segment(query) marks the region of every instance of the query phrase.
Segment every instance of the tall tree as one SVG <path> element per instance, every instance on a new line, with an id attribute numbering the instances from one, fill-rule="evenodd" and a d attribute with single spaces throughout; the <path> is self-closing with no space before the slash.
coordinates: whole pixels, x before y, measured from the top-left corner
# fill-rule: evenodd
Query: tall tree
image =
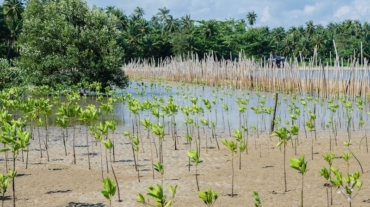
<path id="1" fill-rule="evenodd" d="M 79 0 L 49 1 L 43 4 L 37 0 L 30 0 L 23 15 L 24 19 L 23 26 L 23 31 L 19 38 L 19 45 L 22 52 L 17 66 L 26 72 L 30 82 L 36 85 L 47 85 L 54 87 L 59 84 L 73 85 L 83 81 L 92 82 L 94 81 L 101 82 L 104 88 L 109 85 L 115 85 L 119 87 L 124 87 L 129 83 L 121 68 L 122 60 L 124 54 L 122 49 L 118 43 L 121 41 L 122 34 L 117 28 L 120 23 L 118 19 L 113 15 L 108 15 L 102 10 L 96 8 L 90 9 L 85 1 Z"/>
<path id="2" fill-rule="evenodd" d="M 253 26 L 255 23 L 257 18 L 257 14 L 253 11 L 249 12 L 247 14 L 247 20 L 250 26 Z"/>
<path id="3" fill-rule="evenodd" d="M 21 15 L 23 11 L 23 3 L 19 0 L 4 0 L 3 4 L 3 8 L 4 14 L 6 17 L 7 18 L 16 18 L 20 19 L 22 18 Z"/>

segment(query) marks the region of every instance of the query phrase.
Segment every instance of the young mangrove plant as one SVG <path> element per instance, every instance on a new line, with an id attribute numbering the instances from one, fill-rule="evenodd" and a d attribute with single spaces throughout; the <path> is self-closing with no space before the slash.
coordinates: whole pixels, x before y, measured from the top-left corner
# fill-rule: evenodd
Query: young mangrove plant
<path id="1" fill-rule="evenodd" d="M 138 153 L 140 148 L 139 147 L 140 142 L 138 137 L 136 133 L 134 136 L 131 136 L 130 132 L 129 131 L 125 131 L 124 134 L 124 136 L 126 136 L 130 139 L 132 148 L 133 155 L 135 167 L 136 172 L 137 170 L 138 181 L 140 182 L 139 168 L 138 159 Z M 136 155 L 135 157 L 135 153 L 136 151 Z"/>
<path id="2" fill-rule="evenodd" d="M 163 194 L 163 191 L 162 186 L 157 184 L 156 187 L 154 187 L 150 186 L 147 190 L 147 195 L 151 197 L 154 200 L 155 204 L 156 207 L 171 207 L 172 204 L 176 194 L 177 186 L 177 185 L 173 187 L 171 186 L 169 186 L 169 191 L 171 195 L 170 198 L 170 200 L 167 200 L 167 196 Z M 138 194 L 137 198 L 137 202 L 147 205 L 151 205 L 149 203 L 149 198 L 147 202 L 142 194 Z"/>
<path id="3" fill-rule="evenodd" d="M 231 154 L 231 166 L 232 174 L 232 178 L 231 187 L 232 185 L 231 193 L 231 197 L 233 197 L 234 193 L 233 194 L 234 184 L 234 154 L 238 153 L 237 152 L 237 143 L 233 141 L 223 140 L 222 139 L 222 144 L 225 146 L 230 150 Z"/>
<path id="4" fill-rule="evenodd" d="M 208 207 L 212 207 L 215 203 L 219 196 L 215 191 L 211 190 L 207 190 L 203 192 L 202 191 L 198 191 L 198 195 L 200 199 L 201 198 L 206 205 Z"/>
<path id="5" fill-rule="evenodd" d="M 311 156 L 312 160 L 314 159 L 313 154 L 314 154 L 313 151 L 314 144 L 312 143 L 314 143 L 312 134 L 314 131 L 316 135 L 315 122 L 316 117 L 315 113 L 313 113 L 309 110 L 308 109 L 310 116 L 310 120 L 306 122 L 306 126 L 311 135 Z"/>
<path id="6" fill-rule="evenodd" d="M 83 122 L 85 124 L 86 142 L 87 153 L 88 161 L 88 165 L 90 171 L 91 169 L 90 157 L 89 146 L 89 125 L 90 125 L 92 121 L 96 120 L 99 112 L 96 108 L 95 105 L 88 105 L 86 109 L 84 110 L 80 110 L 78 116 L 79 116 L 79 120 Z"/>
<path id="7" fill-rule="evenodd" d="M 110 159 L 111 169 L 114 176 L 117 187 L 118 197 L 118 201 L 121 202 L 120 195 L 120 189 L 119 187 L 117 178 L 113 167 L 113 163 L 112 159 Z M 104 144 L 105 148 L 111 151 L 113 149 L 114 145 L 112 141 L 110 139 L 104 140 L 101 139 L 100 141 Z"/>
<path id="8" fill-rule="evenodd" d="M 105 177 L 107 178 L 103 180 L 103 184 L 104 190 L 101 191 L 101 192 L 105 198 L 109 200 L 109 206 L 111 206 L 111 200 L 114 196 L 116 191 L 116 186 L 113 180 L 108 177 Z"/>
<path id="9" fill-rule="evenodd" d="M 12 180 L 13 202 L 13 206 L 15 207 L 16 205 L 15 200 L 16 202 L 15 191 L 15 175 L 17 174 L 16 167 L 16 159 L 19 154 L 20 151 L 25 151 L 26 149 L 30 144 L 29 140 L 31 136 L 30 132 L 28 131 L 23 130 L 23 126 L 24 122 L 23 123 L 20 119 L 16 121 L 10 121 L 13 123 L 10 123 L 4 122 L 2 128 L 1 127 L 2 133 L 1 131 L 0 136 L 1 142 L 6 143 L 6 147 L 1 149 L 0 152 L 5 152 L 9 151 L 12 153 L 13 157 L 12 162 L 13 160 L 13 168 L 10 172 L 9 174 L 11 175 Z"/>
<path id="10" fill-rule="evenodd" d="M 362 189 L 362 185 L 363 183 L 360 179 L 361 174 L 359 172 L 355 172 L 352 174 L 347 173 L 345 176 L 342 176 L 342 172 L 338 171 L 340 170 L 333 167 L 332 166 L 331 170 L 336 177 L 331 182 L 334 186 L 339 188 L 338 193 L 344 195 L 349 203 L 349 207 L 353 206 L 352 205 L 352 200 L 357 196 L 359 191 Z M 357 187 L 357 192 L 355 191 L 356 189 Z"/>
<path id="11" fill-rule="evenodd" d="M 152 130 L 154 134 L 158 137 L 159 143 L 159 160 L 162 164 L 163 162 L 163 144 L 164 134 L 165 136 L 164 132 L 164 129 L 160 123 L 156 124 L 152 124 Z"/>
<path id="12" fill-rule="evenodd" d="M 241 157 L 242 151 L 243 153 L 246 149 L 246 145 L 243 141 L 243 134 L 239 129 L 235 129 L 237 130 L 234 130 L 234 135 L 236 138 L 236 140 L 239 144 L 239 170 L 241 170 Z"/>
<path id="13" fill-rule="evenodd" d="M 330 152 L 323 154 L 323 159 L 329 164 L 329 168 L 328 169 L 324 167 L 319 171 L 320 175 L 324 177 L 328 182 L 326 185 L 327 193 L 327 203 L 329 206 L 329 196 L 328 191 L 330 187 L 330 205 L 334 204 L 333 203 L 332 189 L 331 180 L 331 174 L 332 174 L 331 170 L 333 162 L 333 161 L 335 158 L 335 154 L 331 152 Z"/>
<path id="14" fill-rule="evenodd" d="M 4 206 L 5 194 L 7 190 L 9 185 L 9 180 L 10 180 L 9 178 L 13 175 L 0 174 L 0 192 L 2 196 L 2 207 Z M 8 172 L 12 173 L 11 170 Z"/>
<path id="15" fill-rule="evenodd" d="M 150 121 L 150 117 L 149 117 L 146 119 L 141 120 L 141 124 L 147 131 L 147 138 L 149 141 L 151 157 L 152 173 L 153 178 L 154 180 L 154 175 L 153 160 L 152 143 L 150 139 L 150 131 L 152 127 L 152 122 Z M 156 147 L 155 142 L 155 141 L 153 142 Z M 156 150 L 157 152 L 157 149 Z"/>
<path id="16" fill-rule="evenodd" d="M 351 150 L 350 145 L 352 145 L 348 142 L 344 142 L 344 144 L 347 148 L 350 153 L 355 159 L 359 165 L 361 169 L 361 173 L 363 173 L 363 168 L 361 163 L 355 155 L 353 151 Z"/>
<path id="17" fill-rule="evenodd" d="M 307 170 L 307 162 L 305 162 L 304 155 L 302 155 L 298 158 L 290 158 L 290 167 L 296 170 L 300 173 L 302 177 L 301 184 L 301 197 L 300 199 L 301 207 L 303 207 L 303 198 L 304 180 L 304 175 L 306 174 Z"/>
<path id="18" fill-rule="evenodd" d="M 158 161 L 157 162 L 156 164 L 153 164 L 154 168 L 154 170 L 158 172 L 159 174 L 160 172 L 161 178 L 161 182 L 163 187 L 164 177 L 164 167 L 162 163 Z"/>
<path id="19" fill-rule="evenodd" d="M 197 149 L 194 149 L 188 152 L 188 156 L 191 160 L 191 162 L 195 163 L 195 174 L 197 189 L 199 192 L 199 184 L 198 180 L 197 167 L 199 163 L 203 163 L 202 162 L 200 159 L 200 154 L 199 154 Z"/>
<path id="20" fill-rule="evenodd" d="M 284 191 L 287 192 L 286 172 L 286 146 L 291 139 L 293 135 L 298 135 L 298 127 L 294 125 L 293 125 L 289 131 L 286 127 L 282 128 L 279 128 L 275 130 L 274 131 L 271 135 L 271 136 L 275 136 L 279 138 L 279 141 L 277 145 L 279 148 L 282 144 L 284 153 L 283 157 L 284 175 Z"/>
<path id="21" fill-rule="evenodd" d="M 261 201 L 259 195 L 257 191 L 253 191 L 253 194 L 255 202 L 255 207 L 262 207 Z"/>

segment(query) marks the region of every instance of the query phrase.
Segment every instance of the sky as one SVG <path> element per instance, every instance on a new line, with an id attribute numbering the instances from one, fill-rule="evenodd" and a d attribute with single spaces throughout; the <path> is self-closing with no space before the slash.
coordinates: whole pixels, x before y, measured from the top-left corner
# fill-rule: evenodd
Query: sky
<path id="1" fill-rule="evenodd" d="M 175 18 L 179 18 L 188 14 L 195 20 L 210 20 L 208 19 L 224 20 L 233 18 L 236 19 L 245 19 L 248 12 L 253 11 L 257 14 L 257 18 L 255 26 L 267 26 L 271 28 L 282 26 L 286 28 L 303 25 L 311 19 L 315 24 L 321 24 L 325 26 L 330 22 L 340 22 L 348 19 L 357 20 L 361 22 L 370 22 L 370 0 L 257 0 L 167 0 L 86 0 L 90 7 L 94 5 L 101 7 L 114 6 L 122 10 L 129 16 L 137 6 L 143 8 L 145 12 L 145 18 L 150 19 L 153 15 L 157 14 L 159 8 L 165 7 L 170 10 L 170 14 Z"/>

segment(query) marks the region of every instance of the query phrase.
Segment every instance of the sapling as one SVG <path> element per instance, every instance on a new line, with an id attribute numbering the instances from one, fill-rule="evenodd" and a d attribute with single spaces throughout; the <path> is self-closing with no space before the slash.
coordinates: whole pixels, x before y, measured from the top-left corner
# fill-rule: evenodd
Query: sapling
<path id="1" fill-rule="evenodd" d="M 214 122 L 212 121 L 210 121 L 212 132 L 212 136 L 216 141 L 216 143 L 217 145 L 219 151 L 220 149 L 218 141 L 216 132 L 215 128 L 216 126 Z"/>
<path id="2" fill-rule="evenodd" d="M 67 130 L 68 124 L 68 119 L 64 116 L 62 117 L 57 117 L 56 123 L 62 128 L 62 136 L 64 148 L 65 154 L 65 156 L 67 156 L 66 139 L 66 135 L 65 131 Z"/>
<path id="3" fill-rule="evenodd" d="M 198 180 L 197 167 L 199 163 L 203 163 L 202 162 L 200 159 L 200 154 L 199 154 L 197 149 L 194 149 L 188 152 L 188 156 L 191 160 L 191 162 L 195 163 L 195 173 L 196 181 L 197 189 L 199 192 L 199 184 Z"/>
<path id="4" fill-rule="evenodd" d="M 223 140 L 222 139 L 222 144 L 224 145 L 230 150 L 231 154 L 231 159 L 232 157 L 231 163 L 232 177 L 232 181 L 231 185 L 232 185 L 231 193 L 231 197 L 233 197 L 234 193 L 233 195 L 234 181 L 234 154 L 238 153 L 237 152 L 237 143 L 233 141 Z"/>
<path id="5" fill-rule="evenodd" d="M 326 179 L 327 183 L 325 183 L 326 188 L 327 200 L 327 206 L 329 206 L 329 190 L 331 175 L 331 171 L 326 169 L 324 166 L 319 172 L 320 176 L 322 176 Z"/>
<path id="6" fill-rule="evenodd" d="M 304 155 L 301 155 L 300 157 L 296 159 L 297 158 L 290 158 L 290 167 L 296 170 L 302 175 L 301 190 L 301 207 L 303 207 L 303 196 L 304 178 L 305 173 L 306 175 L 307 169 L 307 162 L 305 162 Z"/>
<path id="7" fill-rule="evenodd" d="M 347 173 L 345 176 L 342 176 L 342 172 L 338 171 L 340 170 L 333 167 L 331 169 L 334 174 L 336 177 L 335 179 L 331 181 L 332 185 L 340 189 L 338 193 L 343 195 L 346 197 L 350 207 L 352 206 L 352 200 L 357 196 L 359 191 L 362 189 L 362 185 L 363 183 L 360 179 L 361 174 L 359 172 L 355 172 L 352 174 Z M 356 188 L 357 188 L 357 192 L 355 193 L 354 193 Z"/>
<path id="8" fill-rule="evenodd" d="M 115 142 L 114 137 L 114 133 L 116 129 L 117 122 L 113 120 L 109 121 L 106 121 L 106 126 L 107 124 L 108 130 L 112 131 L 111 132 L 111 136 L 113 137 L 111 137 L 113 145 L 112 151 L 113 155 L 113 162 L 115 162 L 115 151 L 114 140 Z"/>
<path id="9" fill-rule="evenodd" d="M 239 143 L 239 170 L 241 170 L 241 153 L 245 151 L 246 150 L 246 146 L 244 142 L 243 143 L 243 138 L 242 133 L 239 129 L 235 129 L 237 130 L 234 130 L 234 136 L 236 137 L 236 141 Z"/>
<path id="10" fill-rule="evenodd" d="M 136 135 L 132 137 L 131 138 L 133 148 L 136 153 L 136 157 L 137 169 L 138 180 L 140 183 L 140 176 L 139 171 L 140 173 L 139 166 L 139 150 L 140 150 L 139 146 L 140 142 L 138 136 Z"/>
<path id="11" fill-rule="evenodd" d="M 161 182 L 163 187 L 164 175 L 164 167 L 162 163 L 158 161 L 156 164 L 153 164 L 154 168 L 154 170 L 158 172 L 159 174 L 160 172 L 161 178 Z"/>
<path id="12" fill-rule="evenodd" d="M 87 154 L 88 160 L 88 164 L 89 170 L 91 170 L 90 155 L 89 149 L 89 145 L 88 132 L 88 125 L 91 124 L 92 121 L 96 120 L 99 112 L 94 105 L 90 105 L 84 110 L 80 110 L 78 114 L 79 118 L 79 120 L 83 122 L 86 126 L 85 125 L 86 141 Z"/>
<path id="13" fill-rule="evenodd" d="M 131 144 L 133 155 L 134 162 L 135 166 L 135 170 L 137 171 L 138 175 L 138 181 L 140 182 L 139 170 L 138 163 L 139 142 L 139 139 L 137 135 L 131 136 L 130 132 L 129 131 L 125 131 L 124 134 L 124 136 L 126 136 L 130 139 L 131 143 Z M 135 154 L 136 151 L 136 156 Z"/>
<path id="14" fill-rule="evenodd" d="M 152 124 L 152 130 L 155 135 L 158 136 L 159 144 L 159 160 L 162 164 L 163 162 L 163 139 L 165 134 L 164 133 L 164 129 L 160 123 L 156 124 Z"/>
<path id="15" fill-rule="evenodd" d="M 144 126 L 145 129 L 147 129 L 147 138 L 149 141 L 150 146 L 151 158 L 152 172 L 153 180 L 154 178 L 154 174 L 153 163 L 153 159 L 152 146 L 150 138 L 150 131 L 152 127 L 152 124 L 150 120 L 150 117 L 149 117 L 146 119 L 141 120 L 141 125 Z M 155 145 L 155 142 L 154 143 Z"/>
<path id="16" fill-rule="evenodd" d="M 279 138 L 279 141 L 277 145 L 279 148 L 282 144 L 284 149 L 283 148 L 284 153 L 283 157 L 284 175 L 284 182 L 285 192 L 287 192 L 286 172 L 286 150 L 286 146 L 291 139 L 293 135 L 297 135 L 298 133 L 298 127 L 294 125 L 293 125 L 289 131 L 286 127 L 282 128 L 279 128 L 275 130 L 274 131 L 271 135 L 271 136 L 275 136 Z"/>
<path id="17" fill-rule="evenodd" d="M 208 120 L 204 118 L 201 118 L 201 122 L 203 126 L 203 129 L 205 132 L 206 148 L 206 153 L 208 153 L 208 145 L 207 136 L 207 132 L 205 131 L 208 131 L 204 129 L 204 127 L 208 128 L 209 124 Z"/>
<path id="18" fill-rule="evenodd" d="M 156 207 L 171 207 L 172 204 L 176 194 L 177 186 L 177 185 L 173 187 L 171 186 L 169 186 L 169 190 L 171 195 L 170 200 L 167 200 L 167 196 L 163 194 L 163 191 L 162 186 L 157 184 L 156 187 L 154 187 L 150 186 L 147 190 L 147 195 L 153 198 Z M 153 205 L 149 204 L 149 199 L 148 202 L 147 202 L 142 194 L 138 194 L 137 197 L 137 202 L 147 205 L 151 205 L 151 206 Z"/>
<path id="19" fill-rule="evenodd" d="M 107 198 L 109 201 L 109 206 L 111 206 L 111 201 L 112 197 L 114 197 L 116 190 L 116 186 L 113 180 L 111 179 L 107 176 L 103 181 L 104 190 L 101 191 L 101 192 L 105 198 Z"/>
<path id="20" fill-rule="evenodd" d="M 0 175 L 0 192 L 2 195 L 2 207 L 4 206 L 5 194 L 9 185 L 9 181 L 10 179 L 9 175 L 1 174 Z M 11 169 L 9 172 L 11 173 Z"/>
<path id="21" fill-rule="evenodd" d="M 253 194 L 255 202 L 255 207 L 262 207 L 261 202 L 259 195 L 257 191 L 253 191 Z"/>
<path id="22" fill-rule="evenodd" d="M 335 154 L 331 152 L 330 152 L 323 154 L 323 159 L 329 164 L 329 168 L 327 170 L 324 166 L 320 171 L 320 175 L 322 176 L 328 181 L 327 186 L 327 192 L 329 187 L 330 187 L 330 204 L 331 206 L 333 202 L 332 191 L 332 186 L 330 182 L 331 178 L 331 170 L 333 162 L 333 161 L 335 158 Z M 329 198 L 327 194 L 328 201 L 329 203 Z"/>
<path id="23" fill-rule="evenodd" d="M 117 187 L 118 195 L 118 201 L 121 202 L 120 195 L 120 191 L 117 178 L 114 170 L 113 165 L 112 158 L 110 161 L 112 172 L 114 176 Z M 112 145 L 114 145 L 110 139 L 104 140 L 101 139 L 100 141 L 104 144 L 105 148 L 110 150 L 110 151 L 112 150 L 114 146 Z"/>
<path id="24" fill-rule="evenodd" d="M 208 207 L 212 207 L 215 203 L 219 196 L 215 191 L 211 190 L 207 190 L 203 192 L 202 191 L 198 191 L 198 195 L 200 199 L 201 198 L 206 205 Z"/>
<path id="25" fill-rule="evenodd" d="M 13 201 L 13 206 L 15 207 L 16 206 L 15 199 L 15 186 L 16 164 L 16 159 L 19 154 L 20 151 L 25 151 L 26 149 L 30 144 L 29 140 L 31 136 L 30 132 L 28 131 L 23 130 L 23 123 L 21 120 L 15 121 L 13 119 L 12 123 L 3 123 L 2 131 L 0 134 L 0 138 L 6 142 L 7 143 L 5 148 L 1 149 L 0 152 L 4 152 L 11 151 L 13 155 L 13 168 L 9 174 L 14 175 L 10 178 L 12 178 Z"/>
<path id="26" fill-rule="evenodd" d="M 315 127 L 315 123 L 316 115 L 309 110 L 308 109 L 310 116 L 310 120 L 306 122 L 306 126 L 309 131 L 310 131 L 311 135 L 311 157 L 313 161 L 313 139 L 312 132 L 316 131 Z"/>
<path id="27" fill-rule="evenodd" d="M 361 173 L 363 173 L 363 170 L 362 165 L 358 159 L 355 155 L 354 153 L 350 148 L 350 143 L 348 142 L 344 142 L 344 144 L 348 149 L 348 150 L 350 153 L 355 159 L 358 163 L 361 169 Z"/>
<path id="28" fill-rule="evenodd" d="M 228 105 L 224 104 L 222 107 L 227 113 L 227 118 L 229 115 L 229 109 Z M 230 121 L 228 118 L 228 122 L 229 134 L 230 138 L 231 136 L 231 130 L 230 125 Z"/>

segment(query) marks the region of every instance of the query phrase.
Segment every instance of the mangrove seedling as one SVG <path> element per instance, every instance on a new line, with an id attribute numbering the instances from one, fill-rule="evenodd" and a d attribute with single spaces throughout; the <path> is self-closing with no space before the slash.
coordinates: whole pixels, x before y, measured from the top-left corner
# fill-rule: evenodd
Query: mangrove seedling
<path id="1" fill-rule="evenodd" d="M 5 194 L 9 185 L 9 176 L 7 175 L 0 174 L 0 192 L 2 196 L 2 207 L 4 206 L 4 204 Z"/>
<path id="2" fill-rule="evenodd" d="M 286 127 L 282 128 L 279 128 L 275 130 L 274 131 L 271 135 L 271 136 L 275 136 L 279 138 L 279 141 L 277 145 L 279 148 L 282 144 L 284 149 L 283 148 L 284 153 L 283 157 L 284 175 L 284 182 L 285 192 L 287 192 L 286 172 L 286 146 L 291 139 L 293 135 L 297 135 L 298 133 L 298 127 L 294 125 L 293 125 L 289 131 Z"/>
<path id="3" fill-rule="evenodd" d="M 342 172 L 338 171 L 340 170 L 333 167 L 331 169 L 334 174 L 336 178 L 330 182 L 334 185 L 333 186 L 340 188 L 339 189 L 338 193 L 343 195 L 346 197 L 350 207 L 352 206 L 352 201 L 358 194 L 358 193 L 362 188 L 362 181 L 359 179 L 361 175 L 359 172 L 355 172 L 352 174 L 348 174 L 344 176 L 342 176 Z M 357 191 L 358 192 L 354 193 L 356 188 L 357 188 Z"/>
<path id="4" fill-rule="evenodd" d="M 255 207 L 262 207 L 261 202 L 259 195 L 257 191 L 253 191 L 253 194 L 255 202 Z"/>
<path id="5" fill-rule="evenodd" d="M 329 168 L 326 170 L 328 174 L 329 175 L 326 175 L 325 169 L 324 171 L 323 168 L 320 172 L 320 175 L 324 177 L 328 182 L 327 187 L 328 189 L 330 186 L 330 205 L 332 205 L 333 201 L 332 190 L 332 186 L 330 181 L 331 179 L 331 170 L 333 162 L 333 161 L 335 158 L 335 154 L 331 152 L 329 152 L 323 155 L 323 159 L 329 164 Z M 327 179 L 326 176 L 330 176 Z M 321 172 L 322 171 L 324 172 Z M 329 200 L 329 197 L 328 198 Z"/>
<path id="6" fill-rule="evenodd" d="M 111 200 L 112 198 L 115 194 L 116 190 L 116 186 L 113 180 L 111 179 L 107 176 L 106 179 L 103 180 L 103 184 L 104 190 L 101 191 L 101 192 L 105 198 L 107 198 L 109 201 L 109 206 L 111 206 Z"/>
<path id="7" fill-rule="evenodd" d="M 198 195 L 200 199 L 201 198 L 206 205 L 208 207 L 212 207 L 215 203 L 219 196 L 215 191 L 211 190 L 207 190 L 203 192 L 202 191 L 198 191 Z"/>
<path id="8" fill-rule="evenodd" d="M 153 164 L 154 168 L 154 170 L 161 174 L 161 179 L 162 185 L 163 187 L 164 173 L 164 167 L 162 163 L 158 161 L 156 164 Z"/>
<path id="9" fill-rule="evenodd" d="M 191 160 L 191 162 L 195 163 L 195 173 L 196 181 L 197 189 L 199 192 L 199 184 L 198 180 L 197 167 L 199 163 L 203 163 L 202 162 L 200 159 L 200 154 L 199 154 L 197 149 L 194 149 L 188 152 L 188 156 Z"/>
<path id="10" fill-rule="evenodd" d="M 239 170 L 241 170 L 241 157 L 242 151 L 243 153 L 246 149 L 246 145 L 243 141 L 243 134 L 239 129 L 235 129 L 237 130 L 234 130 L 234 135 L 236 138 L 236 139 L 239 144 Z"/>
<path id="11" fill-rule="evenodd" d="M 169 190 L 171 195 L 170 201 L 169 199 L 168 201 L 166 195 L 163 194 L 163 191 L 162 186 L 157 184 L 156 187 L 154 187 L 150 186 L 147 191 L 148 192 L 147 195 L 153 198 L 156 207 L 171 207 L 174 198 L 176 194 L 177 186 L 177 184 L 175 187 L 169 186 Z M 142 194 L 138 194 L 137 198 L 137 202 L 150 205 L 148 199 L 148 202 L 146 202 L 145 198 Z"/>
<path id="12" fill-rule="evenodd" d="M 296 170 L 302 175 L 301 190 L 301 207 L 303 207 L 303 196 L 304 178 L 305 173 L 306 175 L 307 169 L 307 162 L 305 162 L 304 155 L 301 155 L 300 157 L 296 159 L 297 158 L 290 158 L 290 167 Z"/>
<path id="13" fill-rule="evenodd" d="M 344 144 L 348 149 L 348 150 L 350 153 L 355 159 L 359 165 L 361 169 L 361 173 L 363 173 L 363 169 L 362 165 L 358 159 L 355 155 L 354 153 L 350 148 L 350 143 L 348 142 L 344 142 Z"/>
<path id="14" fill-rule="evenodd" d="M 111 169 L 114 176 L 117 187 L 118 197 L 118 201 L 121 202 L 120 195 L 120 189 L 119 187 L 117 178 L 114 170 L 113 165 L 112 159 L 110 159 Z M 114 145 L 110 139 L 106 139 L 108 140 L 102 140 L 100 141 L 104 144 L 105 148 L 110 150 L 111 151 L 114 147 Z"/>
<path id="15" fill-rule="evenodd" d="M 234 193 L 233 195 L 234 179 L 234 154 L 238 153 L 237 152 L 237 143 L 233 141 L 223 140 L 222 139 L 222 144 L 226 146 L 230 151 L 231 153 L 231 159 L 232 157 L 231 163 L 232 177 L 232 181 L 231 185 L 232 185 L 231 193 L 231 197 L 233 197 Z"/>
<path id="16" fill-rule="evenodd" d="M 23 128 L 23 122 L 19 119 L 18 121 L 14 121 L 14 120 L 10 123 L 4 122 L 3 124 L 2 131 L 0 134 L 1 142 L 2 142 L 6 143 L 6 147 L 0 150 L 0 152 L 4 152 L 11 151 L 11 152 L 13 156 L 13 168 L 9 174 L 13 175 L 15 175 L 11 177 L 13 182 L 12 181 L 13 199 L 13 206 L 15 207 L 15 199 L 16 201 L 15 194 L 15 185 L 16 163 L 16 159 L 19 154 L 20 151 L 26 151 L 26 149 L 30 144 L 29 140 L 31 136 L 30 132 L 28 131 L 24 131 Z"/>

